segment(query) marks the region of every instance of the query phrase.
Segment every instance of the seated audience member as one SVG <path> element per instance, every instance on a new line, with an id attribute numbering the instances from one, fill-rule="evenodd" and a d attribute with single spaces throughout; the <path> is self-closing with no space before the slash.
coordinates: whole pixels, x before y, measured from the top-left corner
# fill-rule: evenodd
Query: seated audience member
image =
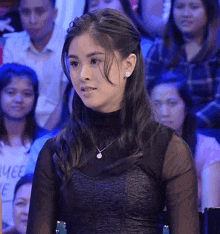
<path id="1" fill-rule="evenodd" d="M 186 79 L 193 97 L 198 126 L 200 128 L 220 128 L 220 78 L 220 54 L 219 27 L 220 17 L 219 4 L 218 0 L 171 0 L 171 13 L 165 29 L 163 39 L 156 40 L 150 49 L 146 58 L 146 75 L 147 83 L 159 77 L 164 73 L 168 71 L 172 71 L 182 73 Z"/>
<path id="2" fill-rule="evenodd" d="M 36 122 L 34 114 L 38 96 L 38 81 L 36 73 L 29 67 L 17 64 L 5 64 L 0 67 L 0 144 L 0 183 L 2 199 L 3 222 L 8 225 L 12 224 L 12 204 L 14 187 L 20 177 L 24 175 L 26 166 L 29 160 L 29 153 L 31 145 L 36 138 L 44 135 L 47 131 L 39 127 Z"/>
<path id="3" fill-rule="evenodd" d="M 141 44 L 142 50 L 143 55 L 145 56 L 152 45 L 152 40 L 153 42 L 154 38 L 151 32 L 151 29 L 148 29 L 145 25 L 141 19 L 140 4 L 136 3 L 135 1 L 125 0 L 113 0 L 109 1 L 101 0 L 95 1 L 97 0 L 86 0 L 85 2 L 85 6 L 84 13 L 86 13 L 89 11 L 98 10 L 96 9 L 110 8 L 118 10 L 128 16 L 133 22 L 141 34 L 142 38 Z"/>
<path id="4" fill-rule="evenodd" d="M 3 63 L 14 62 L 18 62 L 28 66 L 35 70 L 39 79 L 39 97 L 36 109 L 36 119 L 39 126 L 52 130 L 56 127 L 60 120 L 62 105 L 62 101 L 63 93 L 67 84 L 67 80 L 62 70 L 61 63 L 61 53 L 66 32 L 61 28 L 54 24 L 57 14 L 57 10 L 55 7 L 55 0 L 19 0 L 19 11 L 21 20 L 24 30 L 23 32 L 11 33 L 7 37 L 3 52 Z"/>
<path id="5" fill-rule="evenodd" d="M 33 180 L 33 174 L 29 173 L 31 174 L 26 174 L 22 177 L 19 180 L 16 184 L 14 189 L 13 204 L 13 210 L 12 212 L 14 224 L 11 226 L 3 230 L 3 234 L 26 234 L 28 216 L 31 193 L 32 184 Z"/>
<path id="6" fill-rule="evenodd" d="M 155 112 L 155 117 L 159 122 L 176 130 L 176 131 L 188 144 L 194 156 L 194 159 L 197 171 L 198 181 L 198 188 L 199 206 L 202 211 L 207 207 L 213 207 L 220 206 L 220 154 L 220 146 L 214 137 L 206 136 L 196 131 L 196 119 L 191 110 L 193 103 L 188 86 L 184 79 L 181 75 L 173 73 L 166 73 L 160 78 L 149 83 L 148 89 L 153 108 Z"/>

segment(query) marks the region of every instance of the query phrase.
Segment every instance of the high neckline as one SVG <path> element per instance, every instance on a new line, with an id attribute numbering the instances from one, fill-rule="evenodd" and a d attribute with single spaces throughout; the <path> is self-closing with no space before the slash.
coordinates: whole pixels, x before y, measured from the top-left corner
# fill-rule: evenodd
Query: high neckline
<path id="1" fill-rule="evenodd" d="M 104 113 L 92 110 L 93 109 L 87 108 L 88 118 L 91 124 L 96 127 L 110 127 L 114 129 L 120 128 L 120 110 L 119 110 L 112 112 L 108 113 Z"/>

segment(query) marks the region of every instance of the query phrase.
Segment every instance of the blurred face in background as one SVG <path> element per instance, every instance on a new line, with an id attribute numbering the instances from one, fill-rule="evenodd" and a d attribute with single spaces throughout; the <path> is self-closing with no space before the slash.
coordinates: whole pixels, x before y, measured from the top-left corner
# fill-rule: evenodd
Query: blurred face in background
<path id="1" fill-rule="evenodd" d="M 34 106 L 35 97 L 34 92 L 34 88 L 30 80 L 24 76 L 25 77 L 14 77 L 12 78 L 10 83 L 6 86 L 5 86 L 1 92 L 1 108 L 3 112 L 4 116 L 5 119 L 9 119 L 17 121 L 24 120 L 26 117 L 32 110 Z"/>
<path id="2" fill-rule="evenodd" d="M 181 135 L 184 121 L 186 113 L 185 106 L 185 104 L 183 100 L 180 96 L 177 89 L 176 84 L 172 83 L 170 84 L 160 84 L 154 87 L 151 93 L 150 99 L 151 99 L 153 111 L 155 111 L 155 117 L 156 121 L 160 122 L 165 125 L 174 129 L 178 133 Z"/>
<path id="3" fill-rule="evenodd" d="M 56 18 L 57 14 L 57 10 L 53 7 L 51 2 L 49 1 L 51 0 L 21 0 L 20 4 L 19 9 L 21 20 L 24 30 L 26 30 L 30 36 L 33 41 L 38 41 L 44 39 L 52 34 L 54 22 Z"/>
<path id="4" fill-rule="evenodd" d="M 111 8 L 117 10 L 121 12 L 125 12 L 123 10 L 122 4 L 121 6 L 120 0 L 89 0 L 89 5 L 88 10 L 91 11 L 99 9 L 107 8 Z"/>
<path id="5" fill-rule="evenodd" d="M 13 218 L 16 230 L 20 233 L 18 234 L 24 234 L 26 233 L 28 217 L 30 201 L 32 184 L 30 183 L 26 184 L 25 184 L 20 187 L 17 192 L 13 203 Z"/>
<path id="6" fill-rule="evenodd" d="M 204 36 L 205 31 L 206 29 L 207 21 L 207 17 L 206 10 L 201 0 L 175 0 L 174 2 L 173 11 L 173 15 L 175 24 L 182 34 L 190 35 L 196 37 L 200 36 Z"/>

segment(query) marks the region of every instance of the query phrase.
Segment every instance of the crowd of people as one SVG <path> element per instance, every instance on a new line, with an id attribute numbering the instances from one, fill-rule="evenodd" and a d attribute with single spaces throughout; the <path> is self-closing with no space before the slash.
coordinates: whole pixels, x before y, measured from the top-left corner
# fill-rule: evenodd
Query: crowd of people
<path id="1" fill-rule="evenodd" d="M 167 210 L 170 233 L 180 234 L 185 233 L 194 234 L 199 233 L 199 213 L 208 207 L 220 207 L 220 45 L 219 41 L 220 17 L 220 6 L 218 0 L 109 0 L 86 0 L 80 3 L 80 12 L 70 8 L 78 6 L 73 1 L 45 0 L 18 0 L 0 5 L 0 27 L 3 50 L 3 63 L 0 68 L 0 180 L 3 234 L 44 234 L 55 233 L 57 221 L 65 221 L 67 233 L 163 233 L 162 212 Z M 62 6 L 71 13 L 65 14 L 56 6 Z M 68 28 L 61 27 L 68 21 Z M 56 19 L 60 10 L 62 17 Z"/>

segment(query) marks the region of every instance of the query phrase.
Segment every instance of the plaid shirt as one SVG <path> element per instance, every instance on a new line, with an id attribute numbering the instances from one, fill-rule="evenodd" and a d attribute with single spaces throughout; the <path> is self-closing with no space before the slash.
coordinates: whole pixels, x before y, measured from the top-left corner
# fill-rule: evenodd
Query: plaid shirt
<path id="1" fill-rule="evenodd" d="M 190 89 L 192 93 L 195 106 L 195 110 L 198 122 L 198 127 L 201 128 L 211 127 L 212 128 L 220 128 L 220 52 L 219 50 L 211 60 L 196 61 L 187 62 L 185 53 L 181 55 L 179 64 L 176 67 L 168 69 L 167 67 L 169 60 L 168 55 L 167 57 L 168 52 L 164 45 L 162 40 L 155 40 L 155 41 L 152 47 L 151 47 L 145 60 L 146 64 L 146 77 L 147 83 L 151 80 L 155 79 L 160 77 L 162 73 L 170 71 L 183 74 L 186 78 Z"/>

